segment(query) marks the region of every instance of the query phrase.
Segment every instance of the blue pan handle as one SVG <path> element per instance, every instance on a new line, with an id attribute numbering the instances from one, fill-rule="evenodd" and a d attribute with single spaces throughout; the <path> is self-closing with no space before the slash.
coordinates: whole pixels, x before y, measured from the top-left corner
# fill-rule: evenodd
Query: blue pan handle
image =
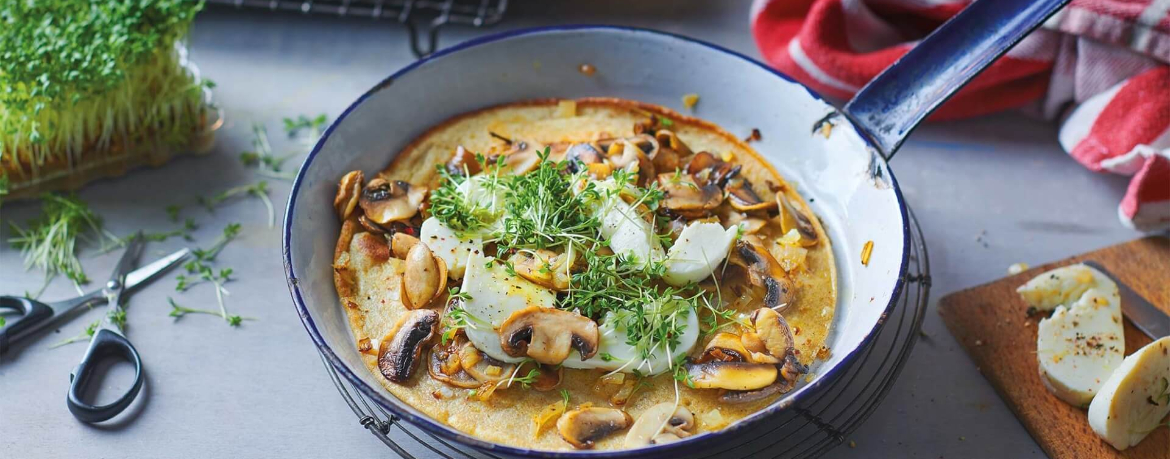
<path id="1" fill-rule="evenodd" d="M 920 122 L 989 65 L 1066 4 L 1070 0 L 977 0 L 933 32 L 905 55 L 862 88 L 844 108 L 846 115 L 869 136 L 888 161 L 906 138 Z"/>

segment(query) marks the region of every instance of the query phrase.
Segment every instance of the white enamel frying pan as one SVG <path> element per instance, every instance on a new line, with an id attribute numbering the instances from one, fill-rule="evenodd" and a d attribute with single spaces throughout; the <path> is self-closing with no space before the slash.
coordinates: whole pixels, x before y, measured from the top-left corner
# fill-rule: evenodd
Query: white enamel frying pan
<path id="1" fill-rule="evenodd" d="M 678 456 L 699 455 L 761 429 L 830 383 L 875 335 L 903 287 L 910 234 L 904 202 L 887 161 L 909 133 L 930 112 L 1068 0 L 979 0 L 918 45 L 914 50 L 863 89 L 843 110 L 837 110 L 810 90 L 762 64 L 728 50 L 688 38 L 648 30 L 607 26 L 566 26 L 506 32 L 458 45 L 407 66 L 364 94 L 348 108 L 325 133 L 299 171 L 286 209 L 283 258 L 293 302 L 311 338 L 338 373 L 383 408 L 434 434 L 492 453 L 513 456 L 625 456 L 633 453 Z M 474 438 L 433 420 L 391 395 L 364 366 L 332 282 L 332 254 L 340 227 L 331 205 L 337 182 L 348 171 L 359 169 L 370 175 L 384 168 L 411 139 L 452 116 L 490 106 L 534 98 L 620 97 L 677 108 L 687 92 L 702 95 L 695 115 L 737 134 L 759 128 L 764 138 L 753 145 L 805 196 L 830 235 L 838 265 L 839 293 L 833 331 L 828 338 L 833 357 L 813 367 L 817 379 L 792 391 L 767 408 L 723 430 L 634 451 L 539 451 L 500 445 Z M 860 253 L 867 240 L 875 243 L 868 266 L 860 265 Z M 828 139 L 812 132 L 821 121 L 835 124 Z M 577 71 L 583 62 L 599 69 L 592 77 Z"/>

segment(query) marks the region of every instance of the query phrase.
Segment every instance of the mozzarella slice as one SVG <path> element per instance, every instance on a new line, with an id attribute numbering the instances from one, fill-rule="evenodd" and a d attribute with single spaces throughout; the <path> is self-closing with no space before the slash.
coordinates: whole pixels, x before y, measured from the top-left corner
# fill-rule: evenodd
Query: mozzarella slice
<path id="1" fill-rule="evenodd" d="M 1140 443 L 1147 434 L 1154 430 L 1170 411 L 1170 337 L 1163 337 L 1128 356 L 1106 381 L 1089 407 L 1088 416 L 1089 422 L 1094 431 L 1119 451 Z"/>
<path id="2" fill-rule="evenodd" d="M 662 260 L 666 256 L 649 222 L 642 218 L 635 209 L 616 195 L 608 197 L 596 206 L 595 211 L 601 223 L 600 234 L 608 240 L 610 249 L 632 261 L 639 261 L 643 266 L 651 262 Z M 611 190 L 617 185 L 611 180 L 595 182 L 600 190 Z"/>
<path id="3" fill-rule="evenodd" d="M 520 277 L 508 274 L 505 268 L 498 263 L 487 263 L 495 259 L 474 253 L 469 258 L 461 290 L 471 298 L 463 303 L 463 309 L 472 317 L 465 332 L 472 343 L 477 349 L 498 360 L 515 363 L 525 359 L 512 357 L 503 352 L 498 331 L 500 327 L 514 312 L 530 306 L 537 306 L 551 308 L 555 306 L 555 293 Z"/>
<path id="4" fill-rule="evenodd" d="M 430 217 L 423 222 L 420 231 L 420 240 L 427 244 L 435 255 L 443 259 L 448 268 L 449 278 L 458 279 L 463 277 L 467 267 L 468 259 L 472 254 L 479 255 L 482 251 L 482 239 L 478 237 L 461 238 L 450 228 L 434 217 Z"/>
<path id="5" fill-rule="evenodd" d="M 619 370 L 625 373 L 634 373 L 635 370 L 645 375 L 655 375 L 667 371 L 673 362 L 690 351 L 697 344 L 699 333 L 699 325 L 696 310 L 688 307 L 683 330 L 679 337 L 679 344 L 668 352 L 664 345 L 652 351 L 648 358 L 643 358 L 637 348 L 627 342 L 627 329 L 618 325 L 613 312 L 606 314 L 599 323 L 600 341 L 597 355 L 583 362 L 576 350 L 561 364 L 567 368 L 588 369 L 601 369 L 611 371 Z"/>
<path id="6" fill-rule="evenodd" d="M 1077 406 L 1086 406 L 1100 390 L 1103 383 L 1122 362 L 1124 354 L 1124 332 L 1117 285 L 1109 278 L 1089 267 L 1082 265 L 1074 265 L 1043 273 L 1017 290 L 1030 305 L 1039 309 L 1055 309 L 1051 317 L 1041 320 L 1038 327 L 1037 356 L 1040 373 L 1045 384 L 1058 398 Z"/>
<path id="7" fill-rule="evenodd" d="M 1090 288 L 1103 288 L 1116 290 L 1116 286 L 1113 281 L 1103 274 L 1088 266 L 1081 264 L 1075 264 L 1048 271 L 1032 279 L 1016 290 L 1028 304 L 1041 310 L 1051 310 L 1060 305 L 1067 305 L 1077 300 Z"/>
<path id="8" fill-rule="evenodd" d="M 738 230 L 735 226 L 725 229 L 717 222 L 695 222 L 689 224 L 681 232 L 674 245 L 670 248 L 663 280 L 672 286 L 680 286 L 706 279 L 723 262 L 738 236 Z"/>

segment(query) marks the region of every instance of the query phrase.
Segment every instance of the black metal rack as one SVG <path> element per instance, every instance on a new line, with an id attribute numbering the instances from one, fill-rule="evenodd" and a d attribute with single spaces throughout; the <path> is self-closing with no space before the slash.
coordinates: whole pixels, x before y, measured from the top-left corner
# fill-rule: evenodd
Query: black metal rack
<path id="1" fill-rule="evenodd" d="M 208 4 L 228 6 L 243 9 L 294 12 L 341 17 L 361 17 L 379 20 L 393 20 L 406 26 L 409 34 L 411 50 L 418 58 L 432 53 L 437 49 L 439 30 L 449 24 L 479 27 L 489 26 L 499 22 L 507 10 L 508 0 L 206 0 Z"/>
<path id="2" fill-rule="evenodd" d="M 875 339 L 861 351 L 861 355 L 839 373 L 835 379 L 810 398 L 777 415 L 768 423 L 736 436 L 735 440 L 703 453 L 707 457 L 752 457 L 801 458 L 817 457 L 840 444 L 868 418 L 885 397 L 901 372 L 918 338 L 928 301 L 931 282 L 927 248 L 913 211 L 909 212 L 911 235 L 909 259 L 904 288 L 894 307 L 884 319 Z M 501 457 L 451 442 L 405 422 L 364 397 L 355 387 L 341 379 L 334 368 L 322 357 L 323 364 L 337 388 L 364 427 L 401 457 L 492 458 Z"/>

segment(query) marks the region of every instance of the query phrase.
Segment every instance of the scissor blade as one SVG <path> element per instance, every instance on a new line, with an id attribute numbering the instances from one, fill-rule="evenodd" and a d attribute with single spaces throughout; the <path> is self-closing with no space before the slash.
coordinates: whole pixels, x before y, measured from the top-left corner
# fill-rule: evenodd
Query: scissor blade
<path id="1" fill-rule="evenodd" d="M 175 266 L 188 257 L 191 252 L 186 247 L 167 256 L 135 270 L 126 275 L 125 286 L 127 290 L 134 290 L 138 287 L 153 280 L 157 276 Z"/>
<path id="2" fill-rule="evenodd" d="M 1151 338 L 1156 340 L 1166 336 L 1170 336 L 1170 316 L 1160 310 L 1112 274 L 1098 263 L 1091 261 L 1083 262 L 1108 276 L 1118 285 L 1123 313 L 1138 329 Z"/>
<path id="3" fill-rule="evenodd" d="M 119 282 L 120 283 L 124 282 L 124 278 L 129 273 L 139 257 L 144 246 L 144 242 L 141 231 L 131 237 L 123 254 L 112 273 L 110 280 Z"/>

